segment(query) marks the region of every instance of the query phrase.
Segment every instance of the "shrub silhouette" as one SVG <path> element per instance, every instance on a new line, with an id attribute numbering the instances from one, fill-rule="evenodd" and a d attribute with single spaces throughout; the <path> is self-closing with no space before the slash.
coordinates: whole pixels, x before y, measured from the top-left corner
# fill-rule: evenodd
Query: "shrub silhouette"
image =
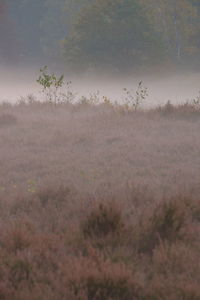
<path id="1" fill-rule="evenodd" d="M 103 259 L 100 255 L 96 253 L 94 257 L 87 257 L 85 258 L 81 257 L 74 262 L 74 265 L 72 264 L 71 278 L 69 278 L 69 284 L 73 293 L 77 296 L 84 295 L 86 299 L 91 300 L 127 300 L 138 299 L 140 291 L 140 287 L 139 283 L 135 280 L 133 272 L 122 263 L 113 263 L 112 261 Z"/>
<path id="2" fill-rule="evenodd" d="M 175 111 L 166 119 L 161 111 L 156 110 L 118 113 L 117 105 L 95 105 L 81 106 L 77 103 L 71 106 L 42 104 L 38 102 L 34 106 L 30 103 L 10 106 L 1 105 L 0 116 L 8 114 L 15 116 L 18 121 L 16 125 L 1 127 L 0 133 L 1 167 L 0 194 L 0 300 L 23 299 L 117 300 L 195 300 L 200 299 L 199 238 L 200 229 L 199 162 L 199 143 L 198 134 L 200 127 L 200 121 L 191 122 L 200 110 L 195 111 L 188 105 L 184 107 L 174 105 Z M 96 199 L 91 207 L 91 199 L 95 195 Z M 166 197 L 160 198 L 163 191 Z M 114 204 L 111 195 L 115 197 Z"/>
<path id="3" fill-rule="evenodd" d="M 183 232 L 182 230 L 185 224 L 186 220 L 186 216 L 183 208 L 180 203 L 175 201 L 171 201 L 160 205 L 159 207 L 155 209 L 152 215 L 144 226 L 141 233 L 141 237 L 139 237 L 139 250 L 143 252 L 152 252 L 155 247 L 159 244 L 161 240 L 164 241 L 166 240 L 170 242 L 173 242 L 183 237 Z"/>
<path id="4" fill-rule="evenodd" d="M 122 219 L 122 216 L 120 210 L 113 204 L 100 204 L 97 209 L 94 210 L 90 213 L 82 224 L 82 229 L 83 233 L 86 238 L 88 237 L 91 238 L 95 237 L 99 238 L 108 236 L 110 234 L 119 234 L 122 229 L 124 226 Z"/>
<path id="5" fill-rule="evenodd" d="M 23 223 L 22 222 L 18 224 L 17 223 L 12 227 L 7 230 L 2 237 L 2 244 L 8 252 L 15 253 L 22 251 L 31 246 L 31 233 Z"/>
<path id="6" fill-rule="evenodd" d="M 115 278 L 113 273 L 113 278 L 107 278 L 102 276 L 102 279 L 101 277 L 97 278 L 90 276 L 87 280 L 86 287 L 87 285 L 88 300 L 101 300 L 114 299 L 125 300 L 132 299 L 132 291 L 131 287 L 130 287 L 127 279 L 122 277 L 123 278 Z"/>
<path id="7" fill-rule="evenodd" d="M 161 206 L 160 210 L 156 211 L 155 212 L 153 216 L 154 229 L 159 235 L 161 239 L 164 239 L 173 240 L 179 237 L 180 237 L 180 233 L 183 226 L 185 222 L 185 216 L 183 211 L 180 206 L 176 203 L 172 202 L 168 202 L 170 203 L 166 203 L 162 206 Z"/>
<path id="8" fill-rule="evenodd" d="M 32 269 L 31 264 L 23 260 L 19 259 L 15 261 L 11 267 L 10 274 L 10 280 L 12 284 L 16 289 L 20 283 L 24 281 L 31 281 L 31 275 Z"/>

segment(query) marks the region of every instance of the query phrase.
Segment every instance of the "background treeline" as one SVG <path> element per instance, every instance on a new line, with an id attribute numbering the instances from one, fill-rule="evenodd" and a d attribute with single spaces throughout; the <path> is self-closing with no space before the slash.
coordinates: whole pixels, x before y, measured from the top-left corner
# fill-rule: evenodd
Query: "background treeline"
<path id="1" fill-rule="evenodd" d="M 200 2 L 196 0 L 75 0 L 8 0 L 10 18 L 14 25 L 21 56 L 30 57 L 44 56 L 53 59 L 64 59 L 67 65 L 79 70 L 98 69 L 110 68 L 119 71 L 154 65 L 168 65 L 172 64 L 197 66 L 200 56 Z"/>

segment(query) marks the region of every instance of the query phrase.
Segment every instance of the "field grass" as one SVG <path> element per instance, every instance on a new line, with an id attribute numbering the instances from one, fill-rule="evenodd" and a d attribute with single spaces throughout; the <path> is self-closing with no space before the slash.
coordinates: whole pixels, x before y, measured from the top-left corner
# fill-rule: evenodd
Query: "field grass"
<path id="1" fill-rule="evenodd" d="M 122 106 L 118 106 L 107 103 L 94 105 L 83 102 L 78 104 L 56 104 L 33 102 L 14 104 L 0 104 L 0 300 L 61 300 L 200 300 L 200 294 L 200 124 L 200 108 L 189 104 L 174 106 L 168 103 L 163 107 L 147 110 L 131 111 Z"/>

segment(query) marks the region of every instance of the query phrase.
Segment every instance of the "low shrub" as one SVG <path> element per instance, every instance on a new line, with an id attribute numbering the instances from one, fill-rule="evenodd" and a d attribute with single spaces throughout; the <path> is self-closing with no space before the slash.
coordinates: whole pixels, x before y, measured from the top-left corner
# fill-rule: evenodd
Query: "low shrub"
<path id="1" fill-rule="evenodd" d="M 97 254 L 96 256 L 85 258 L 82 257 L 77 260 L 71 266 L 73 269 L 69 278 L 69 285 L 74 294 L 78 297 L 80 295 L 85 295 L 86 300 L 126 300 L 139 299 L 140 288 L 139 283 L 135 280 L 133 272 L 129 270 L 126 266 L 120 263 L 114 263 L 108 260 L 105 260 Z M 78 267 L 77 269 L 76 264 Z"/>
<path id="2" fill-rule="evenodd" d="M 18 288 L 22 282 L 32 283 L 31 276 L 32 268 L 30 263 L 26 261 L 21 259 L 17 259 L 12 265 L 10 268 L 10 274 L 9 278 L 11 283 L 13 287 Z"/>
<path id="3" fill-rule="evenodd" d="M 183 237 L 183 229 L 186 222 L 186 215 L 182 204 L 177 201 L 170 201 L 162 204 L 155 208 L 152 215 L 147 221 L 145 220 L 141 227 L 141 232 L 139 229 L 138 239 L 139 237 L 138 247 L 139 251 L 144 252 L 148 252 L 152 253 L 153 249 L 162 241 L 166 241 L 173 242 Z"/>
<path id="4" fill-rule="evenodd" d="M 19 223 L 11 226 L 2 234 L 0 239 L 1 245 L 2 247 L 6 249 L 7 252 L 13 253 L 17 254 L 18 252 L 22 251 L 27 248 L 31 245 L 32 236 L 32 232 L 22 223 L 24 222 L 19 222 Z"/>
<path id="5" fill-rule="evenodd" d="M 124 225 L 121 212 L 115 204 L 114 204 L 108 203 L 110 204 L 101 204 L 90 213 L 81 225 L 81 229 L 83 233 L 86 238 L 91 238 L 95 237 L 100 238 L 105 237 L 111 234 L 119 234 L 124 226 Z"/>
<path id="6" fill-rule="evenodd" d="M 47 188 L 40 189 L 38 193 L 37 192 L 37 196 L 40 202 L 43 207 L 50 205 L 48 204 L 53 204 L 57 207 L 62 206 L 62 205 L 66 200 L 69 194 L 70 194 L 70 190 L 67 188 L 63 186 L 60 186 L 56 188 L 47 187 Z"/>

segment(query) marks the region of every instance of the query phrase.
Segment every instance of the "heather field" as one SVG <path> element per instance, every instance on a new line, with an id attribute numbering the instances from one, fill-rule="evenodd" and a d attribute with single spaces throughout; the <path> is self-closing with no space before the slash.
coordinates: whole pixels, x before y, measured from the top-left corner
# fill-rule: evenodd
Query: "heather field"
<path id="1" fill-rule="evenodd" d="M 174 106 L 169 103 L 164 106 L 147 110 L 131 110 L 122 105 L 113 105 L 105 98 L 103 103 L 97 105 L 84 101 L 74 104 L 66 103 L 62 104 L 42 103 L 31 99 L 13 105 L 6 103 L 0 105 L 0 300 L 176 300 L 200 300 L 200 111 L 199 102 Z"/>

